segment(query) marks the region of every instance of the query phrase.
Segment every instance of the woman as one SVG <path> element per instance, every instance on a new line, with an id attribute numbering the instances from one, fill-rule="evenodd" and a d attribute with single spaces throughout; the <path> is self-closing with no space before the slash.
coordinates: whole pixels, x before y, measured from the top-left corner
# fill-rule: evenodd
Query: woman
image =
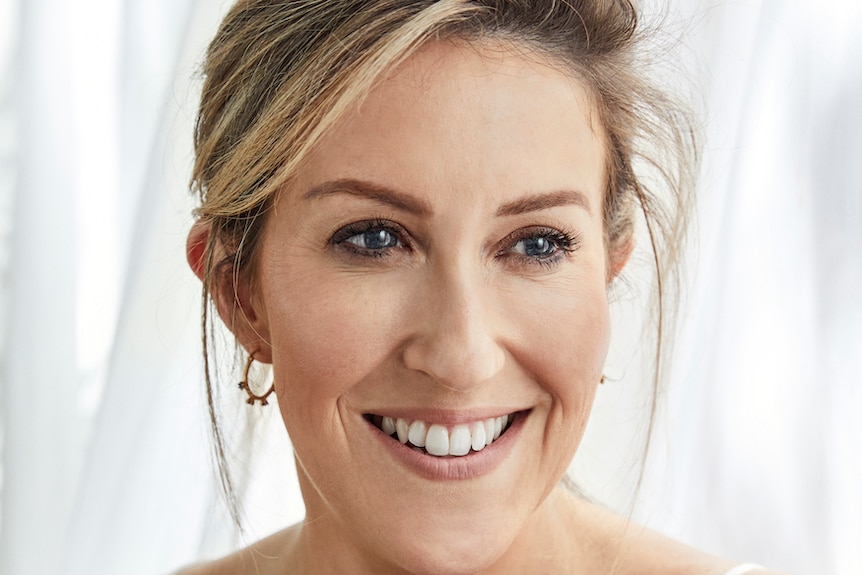
<path id="1" fill-rule="evenodd" d="M 617 518 L 560 485 L 580 441 L 601 376 L 610 336 L 607 291 L 633 252 L 635 211 L 642 213 L 664 287 L 682 226 L 693 156 L 686 117 L 640 75 L 636 13 L 628 1 L 574 2 L 373 0 L 312 2 L 241 0 L 228 14 L 208 52 L 197 132 L 194 180 L 201 202 L 188 245 L 188 260 L 216 309 L 249 357 L 241 387 L 253 405 L 274 398 L 247 376 L 252 361 L 272 365 L 274 395 L 294 448 L 307 520 L 219 561 L 187 570 L 191 573 L 737 573 L 751 570 L 699 552 Z M 641 168 L 651 167 L 672 200 L 662 205 Z M 215 425 L 216 450 L 223 457 L 222 436 Z M 230 475 L 220 458 L 229 498 Z"/>

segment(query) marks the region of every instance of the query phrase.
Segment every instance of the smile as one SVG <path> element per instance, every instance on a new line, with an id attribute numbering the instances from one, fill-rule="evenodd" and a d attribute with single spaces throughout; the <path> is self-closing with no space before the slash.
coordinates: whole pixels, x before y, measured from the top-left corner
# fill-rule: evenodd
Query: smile
<path id="1" fill-rule="evenodd" d="M 418 451 L 437 457 L 451 456 L 462 457 L 474 452 L 479 452 L 496 441 L 509 427 L 516 414 L 511 414 L 455 425 L 450 427 L 439 423 L 430 423 L 420 420 L 411 420 L 370 414 L 365 417 L 385 434 Z"/>

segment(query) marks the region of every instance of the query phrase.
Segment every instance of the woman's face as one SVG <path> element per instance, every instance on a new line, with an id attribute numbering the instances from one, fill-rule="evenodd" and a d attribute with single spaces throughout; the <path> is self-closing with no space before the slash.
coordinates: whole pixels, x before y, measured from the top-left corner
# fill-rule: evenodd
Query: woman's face
<path id="1" fill-rule="evenodd" d="M 514 543 L 536 535 L 537 508 L 563 475 L 582 436 L 606 354 L 609 330 L 602 220 L 604 156 L 601 132 L 586 92 L 579 82 L 535 58 L 527 59 L 499 47 L 439 42 L 426 47 L 395 70 L 330 132 L 274 204 L 263 239 L 252 307 L 252 327 L 270 342 L 279 407 L 295 448 L 308 515 L 308 540 L 381 571 L 391 563 L 418 572 L 476 571 L 501 558 Z M 501 417 L 504 431 L 493 441 Z"/>

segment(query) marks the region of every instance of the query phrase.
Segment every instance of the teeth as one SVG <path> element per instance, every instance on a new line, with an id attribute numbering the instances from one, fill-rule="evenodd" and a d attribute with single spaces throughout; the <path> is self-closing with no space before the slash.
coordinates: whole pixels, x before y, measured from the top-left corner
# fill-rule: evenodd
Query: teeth
<path id="1" fill-rule="evenodd" d="M 404 420 L 399 417 L 396 421 L 396 429 L 398 440 L 405 445 L 408 441 L 409 429 L 409 424 Z"/>
<path id="2" fill-rule="evenodd" d="M 390 417 L 383 417 L 381 423 L 381 428 L 385 434 L 390 435 L 396 432 L 396 424 L 394 419 Z"/>
<path id="3" fill-rule="evenodd" d="M 481 451 L 486 445 L 486 429 L 483 422 L 477 422 L 473 424 L 471 436 L 471 446 L 474 451 Z"/>
<path id="4" fill-rule="evenodd" d="M 419 448 L 424 448 L 428 454 L 436 456 L 464 456 L 473 451 L 480 451 L 497 439 L 511 421 L 511 417 L 507 415 L 475 422 L 471 424 L 459 424 L 450 429 L 440 424 L 428 424 L 420 419 L 410 422 L 401 418 L 375 416 L 370 419 L 385 433 L 390 436 L 395 435 L 400 442 Z"/>
<path id="5" fill-rule="evenodd" d="M 472 442 L 470 430 L 466 425 L 456 425 L 450 433 L 449 442 L 449 455 L 460 456 L 467 455 L 470 451 Z"/>
<path id="6" fill-rule="evenodd" d="M 427 433 L 425 421 L 417 420 L 410 424 L 408 436 L 410 443 L 417 447 L 425 447 L 425 442 Z"/>
<path id="7" fill-rule="evenodd" d="M 485 439 L 486 446 L 490 445 L 494 440 L 494 430 L 495 428 L 494 419 L 490 419 L 483 421 L 483 427 L 485 428 L 486 440 Z"/>
<path id="8" fill-rule="evenodd" d="M 429 427 L 425 441 L 425 449 L 429 454 L 437 456 L 444 456 L 449 454 L 450 448 L 450 444 L 449 431 L 443 426 L 434 424 Z"/>

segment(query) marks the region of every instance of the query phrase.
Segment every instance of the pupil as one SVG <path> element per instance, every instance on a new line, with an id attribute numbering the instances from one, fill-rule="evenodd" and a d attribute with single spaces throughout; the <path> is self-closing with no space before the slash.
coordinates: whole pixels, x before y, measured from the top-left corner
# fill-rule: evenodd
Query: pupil
<path id="1" fill-rule="evenodd" d="M 525 240 L 524 249 L 527 256 L 542 256 L 549 255 L 553 249 L 551 244 L 547 238 L 541 237 L 529 238 Z"/>
<path id="2" fill-rule="evenodd" d="M 395 245 L 394 238 L 390 233 L 384 230 L 378 230 L 376 231 L 369 231 L 364 234 L 364 239 L 365 247 L 369 249 L 379 249 L 388 247 L 392 247 Z"/>

